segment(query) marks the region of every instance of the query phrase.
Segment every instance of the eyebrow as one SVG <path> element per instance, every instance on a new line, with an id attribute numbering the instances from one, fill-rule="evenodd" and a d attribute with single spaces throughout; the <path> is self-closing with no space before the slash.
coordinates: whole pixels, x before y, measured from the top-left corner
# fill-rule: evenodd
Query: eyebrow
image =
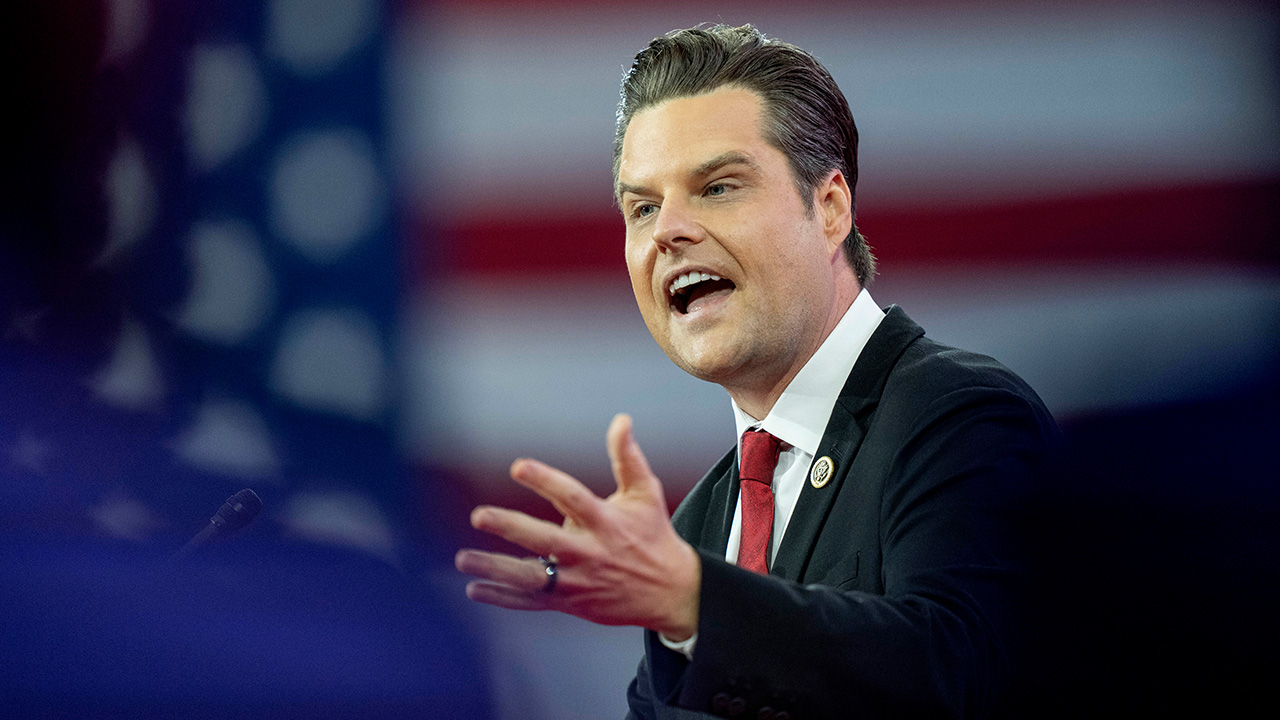
<path id="1" fill-rule="evenodd" d="M 727 151 L 699 165 L 691 174 L 695 177 L 702 177 L 713 173 L 729 165 L 742 164 L 754 171 L 758 172 L 760 168 L 756 161 L 748 155 L 739 151 Z"/>
<path id="2" fill-rule="evenodd" d="M 697 178 L 704 177 L 731 165 L 741 164 L 756 172 L 760 172 L 760 165 L 750 156 L 737 150 L 731 150 L 709 159 L 693 169 L 689 176 Z M 619 181 L 615 186 L 615 200 L 620 201 L 622 195 L 629 192 L 634 194 L 643 195 L 649 191 L 646 187 L 627 184 Z"/>

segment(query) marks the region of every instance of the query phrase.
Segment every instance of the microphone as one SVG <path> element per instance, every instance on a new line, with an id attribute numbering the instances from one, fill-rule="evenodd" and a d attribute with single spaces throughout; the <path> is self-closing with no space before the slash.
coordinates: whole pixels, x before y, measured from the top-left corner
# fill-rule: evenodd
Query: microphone
<path id="1" fill-rule="evenodd" d="M 204 529 L 173 555 L 173 559 L 177 560 L 185 557 L 200 547 L 217 538 L 231 533 L 247 526 L 255 519 L 262 509 L 262 501 L 252 489 L 243 489 L 228 499 L 213 516 Z"/>

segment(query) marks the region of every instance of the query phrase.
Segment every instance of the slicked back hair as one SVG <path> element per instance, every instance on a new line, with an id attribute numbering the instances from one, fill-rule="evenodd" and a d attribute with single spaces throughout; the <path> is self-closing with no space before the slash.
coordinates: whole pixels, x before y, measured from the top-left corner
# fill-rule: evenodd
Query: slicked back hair
<path id="1" fill-rule="evenodd" d="M 806 211 L 812 213 L 812 194 L 832 170 L 840 169 L 853 193 L 857 182 L 857 130 L 846 100 L 828 71 L 809 53 L 793 45 L 766 37 L 751 25 L 733 27 L 718 25 L 673 31 L 655 39 L 637 55 L 622 81 L 613 156 L 613 179 L 617 182 L 623 141 L 629 123 L 636 113 L 670 99 L 695 96 L 727 86 L 745 88 L 761 98 L 764 110 L 763 131 L 766 140 L 786 156 Z M 875 275 L 875 257 L 854 223 L 844 242 L 845 256 L 864 288 Z"/>

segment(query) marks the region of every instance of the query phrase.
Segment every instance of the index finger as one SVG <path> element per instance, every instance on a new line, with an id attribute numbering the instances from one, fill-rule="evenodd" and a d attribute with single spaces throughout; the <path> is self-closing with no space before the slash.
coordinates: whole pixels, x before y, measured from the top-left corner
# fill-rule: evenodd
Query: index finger
<path id="1" fill-rule="evenodd" d="M 510 472 L 512 478 L 550 502 L 565 517 L 581 525 L 592 526 L 600 519 L 604 501 L 579 481 L 568 474 L 535 460 L 523 458 L 512 463 Z"/>

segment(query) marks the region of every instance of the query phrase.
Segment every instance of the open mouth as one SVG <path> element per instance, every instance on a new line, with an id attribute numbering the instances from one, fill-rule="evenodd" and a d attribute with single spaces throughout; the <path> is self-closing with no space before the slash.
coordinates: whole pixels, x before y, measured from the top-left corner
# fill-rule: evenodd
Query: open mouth
<path id="1" fill-rule="evenodd" d="M 729 295 L 735 288 L 735 284 L 731 281 L 712 274 L 697 271 L 693 271 L 679 275 L 668 287 L 668 300 L 671 307 L 679 314 L 683 315 L 696 312 L 699 307 L 714 299 Z"/>

